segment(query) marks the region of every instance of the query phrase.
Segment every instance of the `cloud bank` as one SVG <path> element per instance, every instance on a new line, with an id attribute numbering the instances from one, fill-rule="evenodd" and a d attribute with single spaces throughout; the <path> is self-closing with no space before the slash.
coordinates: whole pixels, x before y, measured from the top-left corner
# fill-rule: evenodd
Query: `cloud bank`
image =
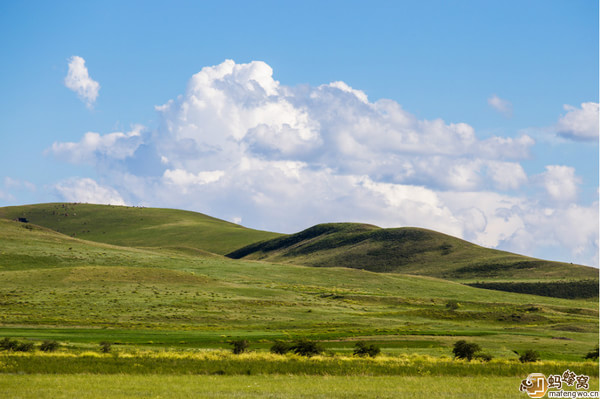
<path id="1" fill-rule="evenodd" d="M 88 108 L 92 108 L 97 98 L 100 87 L 99 83 L 95 81 L 90 77 L 83 58 L 78 56 L 72 56 L 69 60 L 67 77 L 66 75 L 64 82 L 65 86 L 76 93 L 80 99 L 85 103 Z"/>
<path id="2" fill-rule="evenodd" d="M 569 250 L 574 261 L 597 265 L 598 231 L 598 206 L 574 205 L 580 180 L 573 168 L 550 164 L 542 175 L 528 176 L 519 162 L 529 157 L 534 141 L 530 136 L 478 138 L 473 128 L 465 123 L 448 123 L 440 119 L 420 120 L 392 100 L 370 101 L 365 93 L 340 81 L 318 86 L 284 86 L 274 79 L 271 67 L 262 61 L 239 65 L 229 59 L 219 65 L 204 68 L 192 77 L 182 95 L 156 108 L 161 123 L 152 129 L 136 126 L 128 133 L 118 132 L 103 134 L 89 132 L 77 143 L 56 143 L 47 151 L 66 162 L 94 164 L 103 182 L 110 182 L 110 187 L 101 185 L 90 179 L 74 179 L 62 182 L 55 187 L 67 200 L 134 204 L 191 209 L 256 228 L 292 233 L 320 222 L 349 221 L 373 223 L 383 227 L 416 226 L 433 229 L 467 239 L 483 245 L 543 257 L 542 246 L 560 246 Z M 572 226 L 576 234 L 566 230 L 563 226 Z"/>

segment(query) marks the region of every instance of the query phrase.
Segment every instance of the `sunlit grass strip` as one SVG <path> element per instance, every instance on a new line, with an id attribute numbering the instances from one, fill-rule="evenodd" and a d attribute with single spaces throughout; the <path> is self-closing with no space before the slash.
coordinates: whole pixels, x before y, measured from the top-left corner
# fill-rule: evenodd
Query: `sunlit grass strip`
<path id="1" fill-rule="evenodd" d="M 207 398 L 283 398 L 372 399 L 422 398 L 453 399 L 459 398 L 480 399 L 529 398 L 526 394 L 518 392 L 521 377 L 504 377 L 482 376 L 477 378 L 452 376 L 352 376 L 307 376 L 273 375 L 251 376 L 241 375 L 229 376 L 173 375 L 129 375 L 123 374 L 101 375 L 80 374 L 62 375 L 14 375 L 0 374 L 0 391 L 6 398 L 37 399 L 42 398 L 65 399 L 90 399 L 103 398 L 120 399 L 143 398 L 188 398 L 192 399 Z M 591 379 L 590 391 L 598 390 L 598 379 Z"/>
<path id="2" fill-rule="evenodd" d="M 467 362 L 446 357 L 434 357 L 418 355 L 402 356 L 381 356 L 374 358 L 361 358 L 349 356 L 317 356 L 308 358 L 290 354 L 284 355 L 256 352 L 236 355 L 223 351 L 185 352 L 147 352 L 100 354 L 95 352 L 73 353 L 62 353 L 4 354 L 0 356 L 0 373 L 51 374 L 76 374 L 80 373 L 101 374 L 188 374 L 211 375 L 265 375 L 274 374 L 307 375 L 423 376 L 525 376 L 533 372 L 548 374 L 562 374 L 567 368 L 579 374 L 598 376 L 598 363 L 590 361 L 580 362 L 546 361 L 523 364 L 513 360 L 493 360 L 487 363 L 478 361 Z"/>

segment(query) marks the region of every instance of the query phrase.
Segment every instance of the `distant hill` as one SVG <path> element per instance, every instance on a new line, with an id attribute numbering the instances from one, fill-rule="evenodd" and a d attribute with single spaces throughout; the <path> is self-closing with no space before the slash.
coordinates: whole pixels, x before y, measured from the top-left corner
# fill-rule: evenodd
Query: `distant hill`
<path id="1" fill-rule="evenodd" d="M 373 225 L 352 223 L 320 224 L 295 234 L 287 235 L 251 229 L 195 212 L 167 209 L 67 203 L 51 203 L 0 208 L 0 218 L 21 222 L 22 226 L 40 226 L 73 238 L 131 248 L 156 250 L 193 256 L 224 255 L 233 258 L 322 267 L 342 267 L 374 271 L 429 276 L 470 284 L 476 284 L 480 287 L 545 295 L 547 291 L 562 297 L 577 297 L 584 291 L 597 292 L 598 269 L 579 265 L 537 259 L 502 251 L 484 248 L 460 239 L 433 231 L 419 228 L 402 228 L 384 229 Z M 563 281 L 569 281 L 577 284 L 554 284 Z"/>
<path id="2" fill-rule="evenodd" d="M 433 231 L 419 228 L 399 228 L 385 229 L 371 225 L 347 223 L 319 224 L 301 232 L 253 244 L 232 252 L 226 256 L 236 259 L 240 258 L 323 267 L 347 267 L 379 272 L 390 272 L 430 276 L 459 281 L 478 280 L 525 280 L 598 279 L 598 269 L 590 267 L 542 260 L 482 247 L 457 238 Z"/>
<path id="3" fill-rule="evenodd" d="M 23 272 L 37 270 L 42 274 L 51 269 L 64 271 L 74 267 L 81 267 L 104 266 L 113 268 L 119 266 L 157 268 L 182 268 L 186 263 L 159 251 L 131 248 L 77 239 L 40 226 L 29 223 L 21 223 L 0 218 L 0 272 L 14 271 Z"/>
<path id="4" fill-rule="evenodd" d="M 164 248 L 181 251 L 206 251 L 218 254 L 225 254 L 243 246 L 259 241 L 277 237 L 281 234 L 250 229 L 199 213 L 179 210 L 102 205 L 63 203 L 41 204 L 0 208 L 0 218 L 15 220 L 21 219 L 30 223 L 48 228 L 72 237 L 116 245 L 143 248 L 143 247 Z"/>

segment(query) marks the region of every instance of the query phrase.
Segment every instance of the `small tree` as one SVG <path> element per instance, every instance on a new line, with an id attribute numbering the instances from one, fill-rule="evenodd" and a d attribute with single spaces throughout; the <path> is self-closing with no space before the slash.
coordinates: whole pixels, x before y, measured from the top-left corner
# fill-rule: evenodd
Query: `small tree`
<path id="1" fill-rule="evenodd" d="M 229 343 L 233 346 L 233 350 L 232 348 L 234 354 L 240 354 L 246 352 L 249 346 L 249 343 L 244 339 L 240 339 L 238 340 L 234 340 Z"/>
<path id="2" fill-rule="evenodd" d="M 598 346 L 593 350 L 591 351 L 586 354 L 585 359 L 598 360 L 599 356 L 599 348 Z"/>
<path id="3" fill-rule="evenodd" d="M 55 340 L 49 341 L 51 340 L 46 340 L 41 344 L 40 345 L 40 350 L 44 352 L 54 352 L 59 346 L 58 342 L 54 341 Z"/>
<path id="4" fill-rule="evenodd" d="M 475 353 L 481 350 L 478 344 L 473 343 L 469 343 L 464 340 L 458 340 L 454 345 L 453 352 L 455 357 L 461 359 L 466 359 L 469 361 L 471 361 Z"/>
<path id="5" fill-rule="evenodd" d="M 530 349 L 531 350 L 527 350 L 522 354 L 520 354 L 519 361 L 522 363 L 535 362 L 539 360 L 539 353 L 535 351 Z"/>
<path id="6" fill-rule="evenodd" d="M 312 356 L 317 355 L 323 352 L 323 349 L 319 343 L 315 341 L 308 340 L 303 338 L 297 341 L 291 348 L 296 354 L 303 356 L 311 357 Z"/>
<path id="7" fill-rule="evenodd" d="M 362 341 L 360 341 L 355 344 L 354 356 L 355 355 L 363 357 L 368 356 L 373 357 L 377 356 L 380 352 L 380 348 L 374 344 L 369 345 Z"/>
<path id="8" fill-rule="evenodd" d="M 459 302 L 455 300 L 449 300 L 446 304 L 446 308 L 449 310 L 457 310 L 460 306 Z"/>
<path id="9" fill-rule="evenodd" d="M 283 341 L 278 340 L 274 342 L 275 343 L 271 346 L 270 351 L 271 353 L 280 354 L 282 355 L 287 353 L 291 350 L 292 346 L 292 345 Z"/>
<path id="10" fill-rule="evenodd" d="M 110 353 L 111 351 L 111 343 L 107 341 L 104 341 L 100 343 L 100 349 L 102 353 Z"/>

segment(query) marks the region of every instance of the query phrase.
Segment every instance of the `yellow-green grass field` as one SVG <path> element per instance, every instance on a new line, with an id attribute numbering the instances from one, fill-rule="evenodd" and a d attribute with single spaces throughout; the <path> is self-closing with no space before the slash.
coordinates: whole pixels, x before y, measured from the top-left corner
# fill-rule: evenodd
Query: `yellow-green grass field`
<path id="1" fill-rule="evenodd" d="M 493 359 L 491 361 L 455 359 L 449 356 L 436 357 L 425 355 L 381 355 L 373 358 L 331 353 L 309 357 L 290 353 L 282 355 L 265 352 L 246 352 L 238 355 L 222 350 L 185 351 L 159 350 L 136 350 L 127 352 L 99 353 L 95 350 L 76 353 L 65 351 L 54 353 L 0 353 L 0 374 L 77 374 L 81 373 L 98 374 L 188 374 L 221 375 L 263 375 L 270 374 L 297 375 L 416 376 L 420 375 L 457 376 L 520 376 L 535 372 L 550 374 L 562 374 L 566 369 L 593 377 L 598 377 L 598 362 L 589 360 L 577 362 L 569 361 L 540 361 L 529 363 L 522 363 L 517 360 Z"/>
<path id="2" fill-rule="evenodd" d="M 478 399 L 529 398 L 526 394 L 518 390 L 522 378 L 485 376 L 477 377 L 437 376 L 322 376 L 273 375 L 245 376 L 166 375 L 92 375 L 86 374 L 64 375 L 0 375 L 0 392 L 11 398 L 34 399 L 45 398 L 64 399 L 79 398 L 83 399 L 102 398 L 257 398 L 383 398 L 471 398 Z M 598 378 L 590 382 L 590 390 L 598 390 Z"/>
<path id="3" fill-rule="evenodd" d="M 256 352 L 237 355 L 224 351 L 138 351 L 107 354 L 92 352 L 72 353 L 68 352 L 11 354 L 0 355 L 0 390 L 4 397 L 17 398 L 49 397 L 56 398 L 126 398 L 137 397 L 156 398 L 219 397 L 248 398 L 261 397 L 284 398 L 368 398 L 426 397 L 447 398 L 463 397 L 484 398 L 515 398 L 526 395 L 517 391 L 521 381 L 530 373 L 561 374 L 568 369 L 578 375 L 590 376 L 588 391 L 598 390 L 597 361 L 574 362 L 545 361 L 525 364 L 508 360 L 493 360 L 489 362 L 456 360 L 446 357 L 433 357 L 418 355 L 383 356 L 368 358 L 340 355 L 317 356 L 309 358 L 293 354 L 281 355 Z M 566 391 L 575 388 L 564 385 Z"/>

